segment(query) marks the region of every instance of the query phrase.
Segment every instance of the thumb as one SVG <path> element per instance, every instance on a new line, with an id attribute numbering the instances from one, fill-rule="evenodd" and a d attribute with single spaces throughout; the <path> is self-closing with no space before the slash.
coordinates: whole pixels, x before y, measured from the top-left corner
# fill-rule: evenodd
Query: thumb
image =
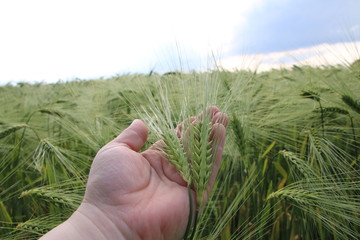
<path id="1" fill-rule="evenodd" d="M 113 144 L 117 144 L 124 145 L 129 148 L 135 151 L 139 151 L 146 141 L 148 136 L 148 129 L 146 125 L 141 120 L 137 119 L 135 119 L 129 127 L 125 129 L 122 133 L 113 140 L 110 142 Z"/>

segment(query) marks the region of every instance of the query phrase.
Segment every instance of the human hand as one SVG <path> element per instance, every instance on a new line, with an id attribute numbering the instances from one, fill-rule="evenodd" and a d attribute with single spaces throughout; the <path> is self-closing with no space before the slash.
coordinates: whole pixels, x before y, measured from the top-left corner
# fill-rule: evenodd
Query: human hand
<path id="1" fill-rule="evenodd" d="M 162 145 L 158 143 L 143 152 L 139 152 L 146 141 L 148 136 L 148 130 L 145 124 L 139 120 L 134 120 L 132 124 L 117 137 L 102 148 L 95 157 L 90 172 L 83 202 L 69 220 L 63 224 L 70 229 L 76 227 L 76 232 L 71 239 L 76 239 L 75 235 L 84 238 L 83 232 L 87 239 L 179 239 L 183 236 L 188 222 L 190 207 L 187 184 L 182 178 L 176 168 L 168 162 L 164 155 L 159 153 L 158 147 Z M 205 196 L 205 201 L 212 188 L 221 160 L 225 137 L 225 127 L 228 121 L 226 115 L 220 112 L 218 108 L 211 107 L 213 128 L 217 133 L 214 137 L 217 143 L 215 147 L 215 161 L 207 190 Z M 52 233 L 55 229 L 46 235 L 55 237 L 46 239 L 56 239 L 57 234 Z M 197 196 L 192 189 L 193 199 Z"/>

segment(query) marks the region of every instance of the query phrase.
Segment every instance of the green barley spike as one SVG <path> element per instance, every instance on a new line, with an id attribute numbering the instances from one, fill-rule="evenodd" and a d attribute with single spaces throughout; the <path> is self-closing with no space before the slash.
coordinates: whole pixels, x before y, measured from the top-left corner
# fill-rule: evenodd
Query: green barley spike
<path id="1" fill-rule="evenodd" d="M 360 114 L 360 102 L 347 95 L 343 95 L 342 98 L 343 102 L 347 104 L 349 107 L 355 111 Z"/>
<path id="2" fill-rule="evenodd" d="M 172 134 L 164 134 L 163 133 L 162 138 L 166 145 L 167 146 L 162 149 L 168 158 L 170 163 L 174 165 L 178 170 L 181 174 L 186 182 L 190 184 L 191 182 L 191 176 L 189 168 L 189 163 L 188 163 L 184 149 L 177 136 L 176 136 Z"/>
<path id="3" fill-rule="evenodd" d="M 17 124 L 19 125 L 15 125 L 8 128 L 1 132 L 0 133 L 0 139 L 4 138 L 14 132 L 15 132 L 20 129 L 28 127 L 28 125 L 24 124 Z"/>
<path id="4" fill-rule="evenodd" d="M 198 196 L 197 201 L 198 206 L 202 205 L 203 196 L 206 190 L 209 180 L 211 173 L 211 167 L 213 162 L 213 158 L 211 142 L 209 140 L 211 132 L 211 125 L 208 119 L 206 117 L 202 121 L 191 127 L 190 145 L 190 150 L 191 152 L 189 161 L 191 162 L 191 168 L 194 186 Z"/>
<path id="5" fill-rule="evenodd" d="M 301 95 L 302 96 L 305 98 L 308 98 L 319 102 L 320 101 L 320 97 L 319 94 L 313 91 L 309 91 L 311 90 L 307 91 L 303 91 Z"/>
<path id="6" fill-rule="evenodd" d="M 349 115 L 349 112 L 346 110 L 341 108 L 335 107 L 327 107 L 322 109 L 324 110 L 322 111 L 326 112 L 330 112 L 337 113 L 345 115 Z"/>

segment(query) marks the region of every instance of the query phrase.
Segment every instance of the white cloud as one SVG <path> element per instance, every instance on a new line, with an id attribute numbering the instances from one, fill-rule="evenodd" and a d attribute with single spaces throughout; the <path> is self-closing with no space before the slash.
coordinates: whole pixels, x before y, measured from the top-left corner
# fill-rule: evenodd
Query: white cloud
<path id="1" fill-rule="evenodd" d="M 230 57 L 219 60 L 219 65 L 225 69 L 232 70 L 248 69 L 252 70 L 265 71 L 273 69 L 286 68 L 292 67 L 294 64 L 301 65 L 319 66 L 326 65 L 333 65 L 342 64 L 347 65 L 360 58 L 360 41 L 356 42 L 348 42 L 332 44 L 322 44 L 311 47 L 298 49 L 290 51 L 279 52 L 275 52 L 267 54 L 261 54 L 243 55 Z"/>
<path id="2" fill-rule="evenodd" d="M 57 81 L 58 79 L 87 78 L 105 75 L 109 76 L 121 72 L 140 71 L 144 72 L 150 70 L 152 66 L 161 62 L 163 56 L 159 52 L 173 51 L 176 41 L 186 51 L 195 56 L 205 56 L 210 50 L 219 51 L 226 53 L 234 37 L 235 30 L 246 24 L 246 14 L 256 6 L 261 5 L 264 0 L 249 1 L 245 0 L 200 0 L 196 1 L 188 0 L 179 1 L 159 0 L 148 1 L 144 0 L 123 1 L 109 0 L 80 0 L 76 1 L 68 0 L 58 1 L 36 0 L 31 1 L 23 0 L 0 2 L 0 84 L 10 80 L 19 81 Z"/>

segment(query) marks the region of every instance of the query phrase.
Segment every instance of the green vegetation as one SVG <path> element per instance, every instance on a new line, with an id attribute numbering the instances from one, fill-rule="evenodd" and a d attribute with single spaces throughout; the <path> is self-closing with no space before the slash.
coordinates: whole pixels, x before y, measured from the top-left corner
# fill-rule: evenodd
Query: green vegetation
<path id="1" fill-rule="evenodd" d="M 185 179 L 191 179 L 194 175 L 188 167 L 186 157 L 199 151 L 198 155 L 210 160 L 209 147 L 202 139 L 208 138 L 210 131 L 206 124 L 194 125 L 198 149 L 184 148 L 172 132 L 179 123 L 213 105 L 217 106 L 230 117 L 222 164 L 211 196 L 198 220 L 195 235 L 195 239 L 360 239 L 360 233 L 360 71 L 357 62 L 348 67 L 343 66 L 318 68 L 294 66 L 291 70 L 273 70 L 269 72 L 257 73 L 247 71 L 229 72 L 220 70 L 206 73 L 189 73 L 138 75 L 124 75 L 105 80 L 77 81 L 47 85 L 41 84 L 20 84 L 16 86 L 7 85 L 0 88 L 0 239 L 35 239 L 69 217 L 81 202 L 90 165 L 97 151 L 125 128 L 136 118 L 141 118 L 149 125 L 150 135 L 146 148 L 161 137 L 170 147 L 164 153 L 180 160 L 171 162 L 178 167 Z M 203 189 L 209 172 L 207 168 L 198 181 L 197 189 Z M 196 165 L 196 170 L 209 167 L 207 160 Z"/>

